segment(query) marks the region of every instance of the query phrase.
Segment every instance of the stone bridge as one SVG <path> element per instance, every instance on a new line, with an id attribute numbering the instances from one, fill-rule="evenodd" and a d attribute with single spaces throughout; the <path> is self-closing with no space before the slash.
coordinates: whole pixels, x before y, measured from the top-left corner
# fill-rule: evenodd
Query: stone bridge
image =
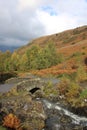
<path id="1" fill-rule="evenodd" d="M 32 93 L 32 94 L 39 90 L 39 91 L 43 91 L 43 89 L 46 85 L 46 83 L 39 78 L 34 78 L 36 79 L 31 79 L 25 80 L 21 82 L 20 81 L 17 85 L 17 91 L 19 92 L 20 91 L 24 91 Z"/>

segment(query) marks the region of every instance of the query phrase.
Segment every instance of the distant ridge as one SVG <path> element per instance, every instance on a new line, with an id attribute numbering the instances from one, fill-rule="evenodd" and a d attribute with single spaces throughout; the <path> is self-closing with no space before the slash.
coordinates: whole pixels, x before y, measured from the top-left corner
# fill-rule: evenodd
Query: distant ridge
<path id="1" fill-rule="evenodd" d="M 18 48 L 20 47 L 18 46 L 10 46 L 4 45 L 0 45 L 0 51 L 4 52 L 8 50 L 12 52 Z"/>

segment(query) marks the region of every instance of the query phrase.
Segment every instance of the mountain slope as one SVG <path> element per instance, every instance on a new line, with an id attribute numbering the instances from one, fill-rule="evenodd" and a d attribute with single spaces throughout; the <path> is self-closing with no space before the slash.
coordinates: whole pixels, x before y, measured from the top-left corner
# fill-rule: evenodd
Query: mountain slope
<path id="1" fill-rule="evenodd" d="M 47 43 L 52 42 L 53 42 L 58 50 L 59 52 L 59 50 L 65 54 L 64 50 L 66 50 L 68 48 L 75 48 L 75 46 L 78 48 L 77 46 L 81 46 L 80 45 L 85 47 L 86 46 L 87 36 L 87 26 L 81 26 L 83 27 L 74 28 L 76 29 L 68 30 L 57 34 L 41 37 L 36 39 L 29 43 L 25 46 L 24 46 L 19 49 L 18 50 L 17 52 L 21 54 L 21 53 L 25 53 L 27 49 L 33 45 L 41 45 L 39 46 L 44 47 Z"/>
<path id="2" fill-rule="evenodd" d="M 80 27 L 73 29 L 62 32 L 57 34 L 41 37 L 34 40 L 30 43 L 29 43 L 25 46 L 22 47 L 17 50 L 18 55 L 19 54 L 23 54 L 27 52 L 26 51 L 32 46 L 35 45 L 39 45 L 40 47 L 44 47 L 46 45 L 50 42 L 53 42 L 51 43 L 55 44 L 56 48 L 58 52 L 58 53 L 63 55 L 63 62 L 55 66 L 53 66 L 50 68 L 45 69 L 41 70 L 34 71 L 33 73 L 36 74 L 43 75 L 52 74 L 56 75 L 66 73 L 72 73 L 76 71 L 78 67 L 82 65 L 83 66 L 87 68 L 87 26 L 83 26 L 81 27 Z"/>

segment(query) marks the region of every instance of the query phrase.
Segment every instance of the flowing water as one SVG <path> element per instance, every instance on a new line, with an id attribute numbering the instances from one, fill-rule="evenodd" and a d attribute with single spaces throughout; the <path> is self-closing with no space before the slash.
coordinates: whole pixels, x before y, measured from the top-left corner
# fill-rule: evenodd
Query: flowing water
<path id="1" fill-rule="evenodd" d="M 79 129 L 83 130 L 87 130 L 87 119 L 86 117 L 82 117 L 75 114 L 61 107 L 60 104 L 56 103 L 53 103 L 45 99 L 42 99 L 42 100 L 44 107 L 45 110 L 48 118 L 47 118 L 46 122 L 46 126 L 45 130 L 75 130 L 73 129 L 77 130 L 81 130 Z"/>

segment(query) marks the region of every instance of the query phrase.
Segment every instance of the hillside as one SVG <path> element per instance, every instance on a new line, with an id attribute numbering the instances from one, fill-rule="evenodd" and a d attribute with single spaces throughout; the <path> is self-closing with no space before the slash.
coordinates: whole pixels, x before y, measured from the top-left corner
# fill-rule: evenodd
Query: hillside
<path id="1" fill-rule="evenodd" d="M 17 52 L 20 53 L 20 54 L 25 52 L 30 46 L 38 44 L 39 45 L 42 47 L 44 47 L 47 43 L 52 42 L 55 44 L 57 49 L 65 54 L 64 50 L 72 48 L 77 48 L 76 52 L 78 50 L 77 46 L 81 46 L 80 45 L 85 47 L 86 46 L 87 36 L 87 26 L 81 26 L 83 27 L 79 27 L 74 29 L 69 30 L 59 33 L 55 34 L 42 37 L 38 38 L 34 40 L 33 40 L 26 45 L 20 48 L 19 48 Z"/>
<path id="2" fill-rule="evenodd" d="M 57 75 L 65 73 L 71 73 L 76 72 L 79 67 L 82 66 L 85 70 L 87 67 L 87 26 L 82 26 L 84 27 L 79 27 L 74 29 L 65 31 L 57 34 L 41 37 L 36 39 L 24 46 L 23 46 L 11 53 L 9 51 L 5 52 L 0 52 L 0 72 L 4 72 L 20 71 L 25 72 L 23 71 L 29 72 L 27 71 L 31 72 L 31 71 L 35 74 L 43 75 L 47 75 L 51 74 L 53 75 Z"/>
<path id="3" fill-rule="evenodd" d="M 82 64 L 86 67 L 87 65 L 87 58 L 86 60 L 87 52 L 87 26 L 81 26 L 83 27 L 79 27 L 74 29 L 69 30 L 56 34 L 51 35 L 38 38 L 29 43 L 25 46 L 22 47 L 17 50 L 17 53 L 20 54 L 24 54 L 30 47 L 34 45 L 38 45 L 43 48 L 46 45 L 50 42 L 51 42 L 56 46 L 57 52 L 63 55 L 63 57 L 64 61 L 62 63 L 55 66 L 53 66 L 50 68 L 45 69 L 37 71 L 34 71 L 34 74 L 44 75 L 51 74 L 56 74 L 67 73 L 71 73 L 77 70 L 75 69 L 78 68 L 79 65 Z"/>

